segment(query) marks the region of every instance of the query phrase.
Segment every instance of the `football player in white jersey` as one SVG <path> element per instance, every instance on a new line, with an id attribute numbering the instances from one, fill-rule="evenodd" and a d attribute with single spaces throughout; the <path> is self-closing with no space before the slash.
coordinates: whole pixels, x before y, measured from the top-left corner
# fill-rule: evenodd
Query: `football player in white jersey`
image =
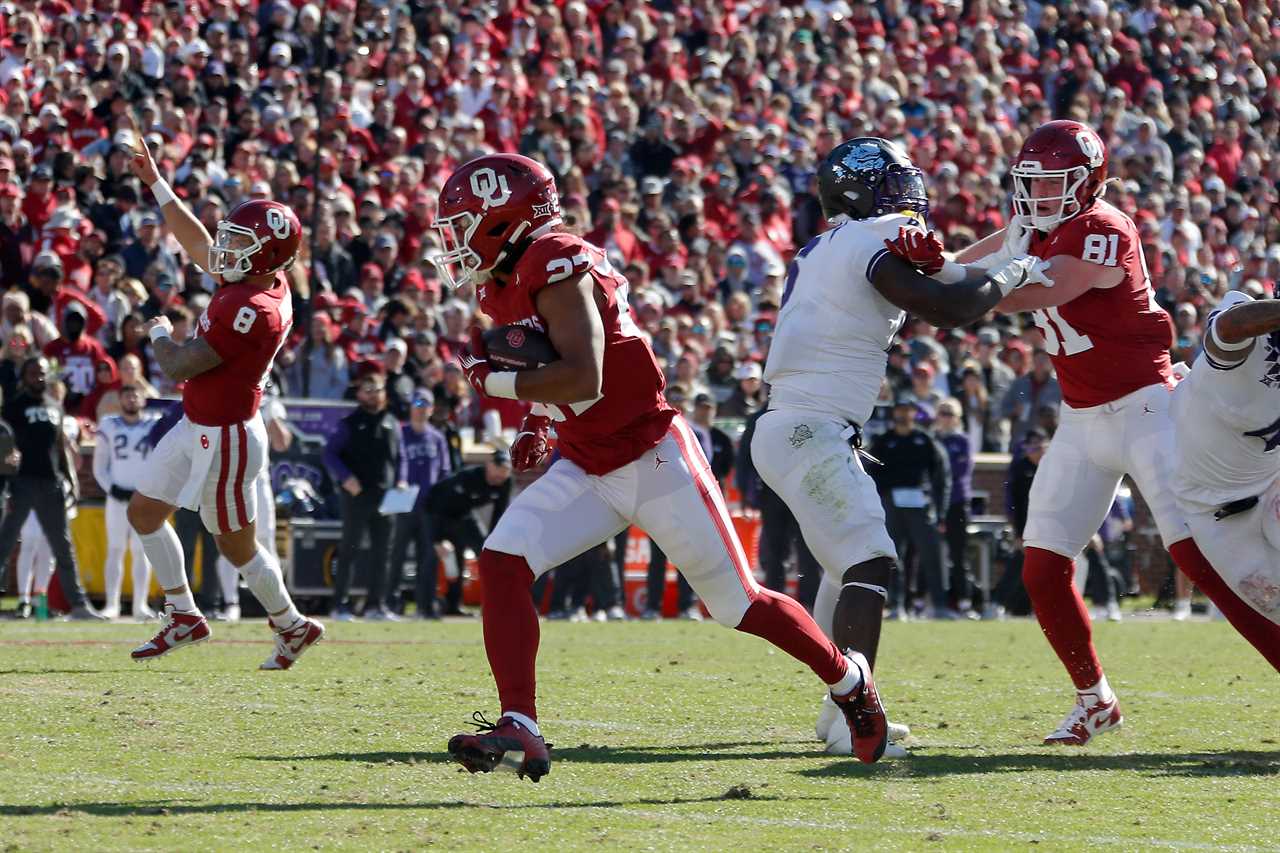
<path id="1" fill-rule="evenodd" d="M 781 496 L 796 517 L 807 545 L 825 570 L 814 610 L 815 621 L 840 648 L 862 652 L 874 668 L 886 589 L 895 566 L 895 546 L 885 530 L 885 516 L 877 490 L 858 457 L 861 427 L 871 415 L 886 370 L 886 353 L 907 312 L 945 329 L 977 321 L 1011 291 L 1031 282 L 1050 284 L 1037 258 L 1017 255 L 1017 246 L 1009 246 L 975 266 L 964 267 L 944 258 L 937 238 L 923 231 L 928 202 L 922 173 L 895 144 L 881 138 L 863 137 L 847 141 L 833 149 L 818 171 L 818 192 L 829 227 L 798 252 L 788 272 L 777 328 L 763 377 L 770 386 L 770 410 L 759 419 L 750 449 L 761 478 Z M 848 752 L 849 737 L 837 731 L 838 708 L 824 706 L 816 731 L 834 753 Z"/>
<path id="2" fill-rule="evenodd" d="M 1255 301 L 1242 292 L 1229 291 L 1206 323 L 1203 352 L 1186 378 L 1176 386 L 1171 404 L 1177 461 L 1172 480 L 1174 494 L 1195 542 L 1214 569 L 1190 576 L 1236 628 L 1278 671 L 1280 667 L 1280 458 L 1280 342 L 1280 299 Z"/>
<path id="3" fill-rule="evenodd" d="M 121 414 L 108 416 L 100 421 L 93 462 L 94 477 L 106 496 L 105 511 L 107 546 L 105 573 L 106 600 L 102 614 L 112 619 L 120 616 L 124 556 L 127 548 L 132 557 L 133 615 L 136 621 L 147 621 L 157 616 L 146 604 L 152 572 L 140 539 L 127 520 L 127 507 L 144 468 L 150 447 L 146 439 L 153 425 L 159 418 L 158 413 L 144 411 L 145 399 L 137 385 L 124 385 L 119 392 Z"/>
<path id="4" fill-rule="evenodd" d="M 254 532 L 258 542 L 270 555 L 277 556 L 275 499 L 273 491 L 269 463 L 254 481 L 256 499 L 261 515 Z M 260 411 L 265 424 L 271 452 L 282 453 L 291 446 L 293 436 L 288 427 L 285 408 L 279 398 L 274 396 L 264 396 Z M 224 557 L 219 555 L 216 566 L 224 603 L 221 621 L 238 622 L 240 618 L 239 590 L 240 572 Z"/>

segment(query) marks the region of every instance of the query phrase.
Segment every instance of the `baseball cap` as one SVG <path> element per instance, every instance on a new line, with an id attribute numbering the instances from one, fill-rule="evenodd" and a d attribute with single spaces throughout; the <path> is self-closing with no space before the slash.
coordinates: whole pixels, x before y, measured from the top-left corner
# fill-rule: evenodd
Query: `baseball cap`
<path id="1" fill-rule="evenodd" d="M 40 165 L 33 171 L 32 180 L 52 180 L 53 176 L 51 168 L 46 165 Z"/>
<path id="2" fill-rule="evenodd" d="M 437 343 L 436 335 L 431 330 L 422 330 L 415 333 L 412 340 L 416 344 L 423 344 L 433 346 Z"/>
<path id="3" fill-rule="evenodd" d="M 997 329 L 988 326 L 983 328 L 978 331 L 977 336 L 978 342 L 991 345 L 998 345 L 1002 339 Z"/>
<path id="4" fill-rule="evenodd" d="M 694 399 L 694 406 L 714 405 L 714 400 L 709 394 L 702 392 L 696 395 Z"/>
<path id="5" fill-rule="evenodd" d="M 408 347 L 405 341 L 399 338 L 393 338 L 387 341 L 386 346 L 386 350 L 393 350 L 397 351 L 403 355 L 407 355 Z"/>
<path id="6" fill-rule="evenodd" d="M 650 195 L 661 194 L 663 191 L 663 182 L 660 178 L 653 176 L 648 176 L 643 179 L 641 183 L 641 191 L 643 195 Z"/>
<path id="7" fill-rule="evenodd" d="M 511 465 L 511 456 L 508 450 L 500 448 L 494 451 L 491 460 L 494 464 L 501 466 L 507 466 Z"/>
<path id="8" fill-rule="evenodd" d="M 393 235 L 383 233 L 378 237 L 375 243 L 375 247 L 380 249 L 387 248 L 397 248 L 397 243 Z"/>
<path id="9" fill-rule="evenodd" d="M 412 406 L 417 407 L 431 408 L 434 404 L 434 396 L 428 388 L 420 387 L 414 390 L 412 398 Z"/>
<path id="10" fill-rule="evenodd" d="M 921 375 L 931 379 L 935 376 L 935 370 L 928 362 L 922 362 L 915 366 L 912 371 L 913 375 Z"/>
<path id="11" fill-rule="evenodd" d="M 749 361 L 740 365 L 735 369 L 734 378 L 738 380 L 762 379 L 762 370 L 760 364 L 754 361 Z"/>
<path id="12" fill-rule="evenodd" d="M 32 264 L 32 271 L 47 269 L 55 269 L 59 271 L 63 269 L 62 261 L 56 253 L 48 251 L 44 251 L 37 255 Z"/>

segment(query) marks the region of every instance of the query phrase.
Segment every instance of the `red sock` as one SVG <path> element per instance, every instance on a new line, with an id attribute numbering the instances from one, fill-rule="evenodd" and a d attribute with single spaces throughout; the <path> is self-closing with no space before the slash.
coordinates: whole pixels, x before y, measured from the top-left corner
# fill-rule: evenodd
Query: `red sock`
<path id="1" fill-rule="evenodd" d="M 1280 627 L 1259 613 L 1240 598 L 1225 582 L 1200 551 L 1194 540 L 1188 538 L 1175 543 L 1168 550 L 1176 564 L 1186 577 L 1210 598 L 1237 631 L 1275 668 L 1280 672 Z"/>
<path id="2" fill-rule="evenodd" d="M 825 636 L 802 606 L 788 596 L 761 587 L 736 630 L 761 637 L 809 667 L 826 685 L 837 684 L 848 672 L 847 662 L 837 647 Z"/>
<path id="3" fill-rule="evenodd" d="M 540 632 L 537 613 L 529 590 L 535 578 L 526 560 L 522 557 L 484 549 L 479 556 L 479 573 L 483 589 L 483 604 L 481 611 L 485 648 L 498 691 L 502 712 L 516 712 L 524 714 L 536 721 L 535 690 L 535 671 Z"/>
<path id="4" fill-rule="evenodd" d="M 1040 625 L 1048 641 L 1064 665 L 1078 691 L 1093 686 L 1102 678 L 1103 672 L 1092 642 L 1090 617 L 1081 596 L 1074 583 L 1074 565 L 1072 559 L 1035 547 L 1025 549 L 1023 581 Z"/>

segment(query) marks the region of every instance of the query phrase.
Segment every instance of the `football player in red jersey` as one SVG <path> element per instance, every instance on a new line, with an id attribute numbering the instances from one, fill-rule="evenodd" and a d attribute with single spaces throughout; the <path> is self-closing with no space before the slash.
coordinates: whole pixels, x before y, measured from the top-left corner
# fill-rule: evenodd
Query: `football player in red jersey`
<path id="1" fill-rule="evenodd" d="M 1107 173 L 1107 153 L 1100 137 L 1088 126 L 1072 121 L 1052 121 L 1027 137 L 1013 167 L 1015 216 L 1007 232 L 998 232 L 959 253 L 961 263 L 981 258 L 1000 245 L 1021 247 L 1045 261 L 1053 288 L 1032 284 L 1006 296 L 997 307 L 1004 313 L 1030 311 L 1043 336 L 1063 393 L 1060 425 L 1033 481 L 1026 527 L 1023 578 L 1042 629 L 1077 687 L 1076 704 L 1045 743 L 1079 745 L 1123 722 L 1120 709 L 1093 647 L 1089 614 L 1073 581 L 1073 560 L 1101 525 L 1124 474 L 1133 478 L 1151 510 L 1162 539 L 1177 565 L 1192 578 L 1212 570 L 1192 539 L 1173 496 L 1170 460 L 1176 458 L 1169 404 L 1174 383 L 1169 356 L 1173 326 L 1167 313 L 1156 304 L 1137 230 L 1129 217 L 1102 199 Z"/>
<path id="2" fill-rule="evenodd" d="M 826 683 L 844 712 L 859 759 L 877 761 L 886 747 L 886 723 L 865 658 L 856 652 L 844 656 L 794 600 L 757 586 L 712 473 L 689 426 L 663 398 L 664 376 L 629 310 L 627 281 L 611 267 L 604 251 L 563 230 L 553 175 L 542 165 L 522 156 L 484 155 L 458 168 L 443 186 L 436 223 L 445 249 L 436 262 L 446 283 L 475 285 L 481 309 L 498 324 L 523 324 L 548 334 L 561 359 L 535 369 L 517 372 L 491 369 L 477 332 L 460 360 L 475 390 L 487 396 L 535 402 L 511 450 L 516 468 L 527 469 L 546 459 L 548 434 L 554 423 L 562 457 L 515 499 L 489 536 L 478 562 L 484 590 L 483 629 L 487 655 L 498 689 L 502 714 L 494 725 L 481 721 L 478 733 L 456 735 L 449 743 L 450 754 L 471 772 L 492 770 L 508 751 L 523 753 L 516 770 L 536 781 L 550 770 L 549 752 L 536 723 L 535 666 L 540 627 L 529 589 L 538 576 L 618 533 L 633 522 L 644 528 L 677 563 L 718 623 L 765 638 L 810 667 Z"/>
<path id="3" fill-rule="evenodd" d="M 267 462 L 267 437 L 259 406 L 272 361 L 289 334 L 293 318 L 291 292 L 284 272 L 293 262 L 301 242 L 301 225 L 291 209 L 274 201 L 244 201 L 219 222 L 215 240 L 159 174 L 151 155 L 140 141 L 130 162 L 133 173 L 151 188 L 167 224 L 191 259 L 200 261 L 220 285 L 200 319 L 193 339 L 173 341 L 171 324 L 161 315 L 148 327 L 155 358 L 168 377 L 183 383 L 183 418 L 155 445 L 147 470 L 128 506 L 128 516 L 165 591 L 164 623 L 157 635 L 131 652 L 134 660 L 147 660 L 209 638 L 210 630 L 187 587 L 181 545 L 167 518 L 179 505 L 199 511 L 221 554 L 236 567 L 267 610 L 276 646 L 260 669 L 286 669 L 323 635 L 323 625 L 300 614 L 285 588 L 279 563 L 255 538 L 256 494 L 253 485 Z"/>

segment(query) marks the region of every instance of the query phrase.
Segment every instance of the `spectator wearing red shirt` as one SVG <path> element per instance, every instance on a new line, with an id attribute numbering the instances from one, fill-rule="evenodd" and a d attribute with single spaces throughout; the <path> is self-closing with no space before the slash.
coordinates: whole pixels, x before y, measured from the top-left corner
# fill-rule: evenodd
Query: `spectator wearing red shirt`
<path id="1" fill-rule="evenodd" d="M 105 124 L 92 109 L 93 105 L 92 95 L 86 85 L 81 85 L 72 90 L 70 102 L 62 111 L 62 116 L 67 126 L 70 141 L 73 148 L 78 151 L 97 141 L 105 136 Z"/>
<path id="2" fill-rule="evenodd" d="M 1215 141 L 1205 154 L 1205 162 L 1211 164 L 1216 172 L 1228 186 L 1233 186 L 1236 182 L 1243 157 L 1243 149 L 1239 141 L 1240 131 L 1239 122 L 1235 119 L 1227 119 L 1215 136 Z"/>
<path id="3" fill-rule="evenodd" d="M 96 383 L 97 364 L 108 359 L 104 347 L 87 329 L 87 312 L 84 303 L 72 301 L 62 310 L 60 327 L 61 337 L 45 346 L 43 352 L 45 356 L 56 361 L 59 366 L 59 376 L 67 387 L 66 407 L 70 410 L 75 410 L 83 399 L 92 392 Z"/>
<path id="4" fill-rule="evenodd" d="M 641 245 L 635 234 L 622 223 L 621 206 L 617 200 L 610 198 L 603 200 L 597 219 L 597 227 L 584 237 L 587 241 L 621 257 L 627 263 L 645 257 Z"/>
<path id="5" fill-rule="evenodd" d="M 42 164 L 35 169 L 25 198 L 22 203 L 22 212 L 30 226 L 37 232 L 41 232 L 52 217 L 57 206 L 57 200 L 52 191 L 53 185 L 52 169 Z"/>
<path id="6" fill-rule="evenodd" d="M 26 289 L 32 311 L 51 317 L 62 317 L 69 305 L 74 303 L 83 306 L 85 313 L 87 334 L 96 337 L 106 321 L 106 315 L 87 295 L 76 287 L 64 284 L 64 272 L 60 258 L 52 252 L 41 252 L 34 260 Z"/>

